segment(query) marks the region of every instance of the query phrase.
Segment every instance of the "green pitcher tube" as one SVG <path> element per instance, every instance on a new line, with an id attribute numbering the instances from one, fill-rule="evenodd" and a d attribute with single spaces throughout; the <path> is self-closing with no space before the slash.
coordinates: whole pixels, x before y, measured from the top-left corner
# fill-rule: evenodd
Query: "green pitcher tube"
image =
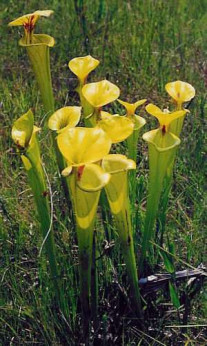
<path id="1" fill-rule="evenodd" d="M 126 158 L 126 156 L 122 155 L 111 154 L 105 157 L 102 162 L 102 166 L 105 171 L 111 174 L 111 178 L 109 182 L 105 187 L 105 189 L 112 215 L 113 215 L 117 231 L 118 232 L 121 249 L 126 265 L 126 269 L 129 280 L 133 304 L 136 313 L 140 318 L 141 314 L 141 302 L 138 281 L 137 269 L 135 256 L 131 221 L 129 197 L 128 194 L 128 180 L 127 175 L 128 171 L 136 168 L 135 162 Z"/>
<path id="2" fill-rule="evenodd" d="M 26 48 L 33 70 L 37 81 L 41 96 L 45 111 L 47 112 L 47 119 L 54 111 L 54 100 L 52 86 L 50 67 L 50 54 L 49 49 L 54 46 L 55 41 L 52 36 L 40 34 L 34 34 L 33 37 L 33 44 L 26 44 L 25 38 L 20 39 L 19 45 Z"/>
<path id="3" fill-rule="evenodd" d="M 155 222 L 157 215 L 161 193 L 163 188 L 163 182 L 166 175 L 169 167 L 172 167 L 174 160 L 174 158 L 177 147 L 180 143 L 180 139 L 173 134 L 168 132 L 163 133 L 162 129 L 156 129 L 158 130 L 153 130 L 144 134 L 143 139 L 148 142 L 149 158 L 149 182 L 147 202 L 145 220 L 144 230 L 143 235 L 141 246 L 140 271 L 143 271 L 143 264 L 145 259 L 148 252 L 151 247 L 149 242 L 154 240 L 155 229 Z"/>
<path id="4" fill-rule="evenodd" d="M 32 112 L 29 110 L 28 112 L 15 121 L 12 130 L 12 138 L 19 149 L 24 166 L 27 172 L 29 184 L 33 193 L 38 214 L 43 239 L 49 261 L 52 277 L 57 298 L 62 309 L 63 305 L 63 301 L 58 276 L 58 270 L 55 252 L 54 237 L 51 225 L 51 218 L 47 187 L 45 181 L 45 175 L 42 166 L 39 145 L 36 135 L 39 129 L 34 124 L 34 120 Z"/>

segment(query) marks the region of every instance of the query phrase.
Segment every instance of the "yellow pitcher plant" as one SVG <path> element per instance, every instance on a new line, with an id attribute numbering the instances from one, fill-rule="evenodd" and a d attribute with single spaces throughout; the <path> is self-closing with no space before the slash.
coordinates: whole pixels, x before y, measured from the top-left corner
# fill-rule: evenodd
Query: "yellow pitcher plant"
<path id="1" fill-rule="evenodd" d="M 54 46 L 55 42 L 53 37 L 43 34 L 34 34 L 34 30 L 36 23 L 40 17 L 48 17 L 54 12 L 50 10 L 46 10 L 40 11 L 39 10 L 34 12 L 20 17 L 16 19 L 9 23 L 9 26 L 23 26 L 24 30 L 24 36 L 19 40 L 19 45 L 26 48 L 33 69 L 40 91 L 45 110 L 48 116 L 54 111 L 54 102 L 51 79 L 50 66 L 49 48 Z"/>
<path id="2" fill-rule="evenodd" d="M 52 277 L 57 298 L 62 309 L 63 307 L 63 298 L 58 277 L 58 269 L 56 259 L 55 251 L 53 230 L 51 226 L 51 222 L 50 207 L 48 197 L 48 192 L 41 161 L 39 145 L 36 135 L 39 130 L 34 124 L 34 119 L 32 111 L 30 110 L 25 114 L 23 115 L 14 122 L 12 129 L 12 138 L 17 147 L 18 151 L 20 152 L 22 161 L 27 172 L 29 184 L 32 190 L 39 218 L 43 239 L 49 261 Z"/>
<path id="3" fill-rule="evenodd" d="M 128 157 L 136 162 L 137 162 L 138 141 L 141 128 L 146 124 L 146 120 L 135 113 L 137 108 L 143 105 L 143 104 L 148 100 L 144 99 L 139 100 L 134 103 L 129 103 L 118 99 L 118 102 L 122 105 L 123 105 L 126 110 L 125 118 L 126 116 L 126 118 L 131 120 L 134 124 L 134 129 L 132 133 L 127 139 Z M 132 170 L 129 174 L 129 181 L 130 193 L 132 212 L 132 218 L 134 219 L 135 215 L 135 211 L 136 189 L 136 170 Z"/>
<path id="4" fill-rule="evenodd" d="M 10 22 L 8 26 L 23 26 L 24 34 L 18 44 L 26 49 L 40 92 L 46 115 L 48 127 L 51 131 L 53 144 L 66 198 L 73 209 L 78 243 L 79 265 L 80 297 L 83 316 L 84 335 L 88 338 L 91 315 L 98 308 L 92 293 L 97 293 L 96 276 L 93 283 L 92 266 L 96 262 L 94 239 L 94 228 L 97 210 L 101 192 L 103 191 L 102 207 L 109 205 L 118 235 L 120 246 L 125 264 L 130 286 L 133 308 L 138 317 L 142 317 L 142 312 L 132 226 L 131 209 L 135 208 L 136 190 L 136 178 L 137 144 L 141 128 L 146 124 L 145 119 L 136 114 L 137 108 L 143 105 L 147 100 L 143 99 L 131 104 L 119 99 L 120 93 L 120 88 L 106 79 L 96 82 L 88 83 L 88 75 L 99 66 L 99 61 L 90 55 L 75 58 L 69 61 L 68 66 L 78 79 L 78 86 L 76 90 L 79 95 L 81 106 L 67 106 L 59 109 L 55 109 L 50 68 L 50 49 L 55 43 L 54 38 L 48 35 L 35 33 L 35 25 L 40 18 L 47 18 L 54 13 L 50 10 L 39 10 L 20 17 Z M 152 104 L 146 105 L 146 111 L 160 122 L 158 128 L 147 132 L 143 135 L 143 139 L 147 142 L 149 154 L 149 181 L 144 230 L 142 234 L 139 273 L 143 274 L 147 258 L 151 264 L 150 254 L 154 255 L 151 243 L 155 237 L 155 222 L 159 212 L 165 221 L 166 209 L 172 181 L 172 173 L 177 149 L 180 143 L 180 135 L 185 115 L 189 112 L 185 107 L 195 97 L 195 89 L 188 83 L 179 80 L 166 84 L 165 89 L 172 99 L 173 106 L 171 111 L 165 111 Z M 33 193 L 39 219 L 43 239 L 48 258 L 57 301 L 61 309 L 66 311 L 63 295 L 61 288 L 56 258 L 48 190 L 43 169 L 37 135 L 39 128 L 35 127 L 33 114 L 31 109 L 14 122 L 12 129 L 12 138 L 17 147 L 28 176 L 29 184 Z M 107 112 L 102 108 L 116 100 L 126 109 L 124 116 Z M 117 154 L 110 154 L 111 145 L 127 140 L 128 156 Z M 76 127 L 81 119 L 81 111 L 86 127 Z M 97 315 L 93 314 L 93 327 L 96 328 L 95 320 Z"/>
<path id="5" fill-rule="evenodd" d="M 183 106 L 194 98 L 195 94 L 195 90 L 192 85 L 188 83 L 177 80 L 179 81 L 172 82 L 165 85 L 166 90 L 171 97 L 175 106 L 175 110 L 185 110 Z M 174 160 L 172 160 L 171 165 L 168 166 L 164 180 L 164 190 L 161 197 L 161 201 L 159 210 L 159 214 L 161 233 L 161 243 L 162 245 L 162 240 L 164 232 L 165 232 L 166 214 L 169 196 L 172 184 L 173 172 Z M 175 135 L 179 137 L 182 130 L 185 115 L 190 111 L 186 110 L 186 113 L 182 116 L 172 121 L 170 125 L 170 132 L 174 133 Z M 175 154 L 174 156 L 176 156 L 176 152 Z"/>
<path id="6" fill-rule="evenodd" d="M 131 120 L 117 114 L 113 115 L 107 112 L 101 110 L 100 115 L 100 119 L 97 123 L 97 127 L 98 127 L 105 131 L 110 138 L 113 144 L 114 143 L 118 143 L 123 141 L 131 135 L 134 129 L 134 124 Z"/>
<path id="7" fill-rule="evenodd" d="M 48 35 L 42 34 L 34 34 L 34 30 L 37 20 L 41 17 L 48 17 L 54 12 L 50 10 L 45 10 L 43 11 L 36 11 L 18 18 L 13 21 L 9 23 L 9 26 L 23 26 L 25 35 L 20 39 L 19 44 L 21 46 L 26 47 L 29 58 L 37 81 L 42 99 L 44 107 L 46 114 L 46 120 L 52 114 L 54 113 L 54 98 L 53 94 L 51 76 L 50 67 L 50 63 L 49 48 L 54 46 L 54 38 Z M 65 168 L 63 159 L 59 152 L 56 142 L 55 138 L 55 134 L 56 133 L 52 132 L 52 139 L 59 171 L 60 172 Z M 62 184 L 66 198 L 68 200 L 69 193 L 66 184 L 62 179 Z"/>
<path id="8" fill-rule="evenodd" d="M 140 269 L 143 273 L 143 266 L 146 255 L 150 248 L 150 242 L 154 237 L 154 225 L 158 210 L 160 197 L 163 187 L 163 181 L 166 175 L 167 170 L 173 163 L 177 147 L 180 143 L 180 139 L 169 130 L 172 122 L 186 114 L 186 110 L 181 110 L 170 113 L 164 112 L 158 107 L 152 104 L 146 106 L 147 112 L 157 118 L 160 124 L 159 128 L 148 132 L 143 135 L 143 139 L 148 143 L 149 157 L 149 183 L 147 203 L 145 219 L 145 223 L 143 236 L 141 250 Z"/>
<path id="9" fill-rule="evenodd" d="M 118 99 L 118 102 L 124 106 L 126 110 L 126 117 L 133 121 L 134 125 L 134 130 L 132 134 L 127 138 L 128 154 L 129 158 L 134 160 L 136 163 L 137 157 L 137 146 L 139 135 L 140 129 L 146 124 L 146 120 L 142 117 L 141 117 L 136 114 L 135 113 L 137 108 L 142 105 L 147 101 L 146 99 L 138 100 L 137 102 L 133 103 L 129 103 Z"/>
<path id="10" fill-rule="evenodd" d="M 99 128 L 85 128 L 79 127 L 77 128 L 68 128 L 58 135 L 57 140 L 58 146 L 67 163 L 67 168 L 61 173 L 68 179 L 72 201 L 76 222 L 76 227 L 79 251 L 80 294 L 82 306 L 84 325 L 87 331 L 90 318 L 91 302 L 91 294 L 90 290 L 91 284 L 92 245 L 93 241 L 94 223 L 101 189 L 109 182 L 110 176 L 97 164 L 102 158 L 108 154 L 111 146 L 111 141 L 105 132 Z"/>
<path id="11" fill-rule="evenodd" d="M 51 131 L 52 131 L 53 145 L 56 154 L 56 158 L 60 172 L 61 173 L 62 171 L 66 166 L 67 165 L 62 155 L 59 150 L 57 143 L 56 136 L 60 133 L 64 131 L 65 129 L 74 127 L 79 123 L 81 115 L 81 107 L 75 106 L 67 106 L 59 109 L 51 115 L 48 121 L 48 126 Z M 68 181 L 63 178 L 62 179 L 62 184 L 66 198 L 68 202 L 68 206 L 70 204 L 70 200 L 69 187 L 67 182 Z"/>
<path id="12" fill-rule="evenodd" d="M 184 109 L 183 104 L 192 100 L 195 96 L 195 90 L 193 86 L 191 84 L 181 81 L 177 80 L 179 81 L 171 82 L 166 84 L 165 87 L 166 90 L 173 100 L 175 104 L 176 108 L 176 110 L 179 110 Z M 181 131 L 183 126 L 184 116 L 179 118 L 172 122 L 171 126 L 171 130 L 175 135 L 180 136 Z"/>
<path id="13" fill-rule="evenodd" d="M 93 108 L 84 97 L 82 93 L 82 89 L 85 84 L 86 84 L 88 76 L 99 64 L 99 60 L 96 59 L 89 55 L 86 56 L 73 58 L 69 63 L 68 66 L 71 71 L 76 75 L 79 81 L 78 87 L 76 89 L 79 95 L 81 104 L 83 108 L 83 114 L 84 120 L 86 125 L 90 125 L 90 121 L 86 118 L 93 112 Z"/>
<path id="14" fill-rule="evenodd" d="M 110 173 L 111 177 L 109 183 L 105 187 L 105 189 L 112 214 L 113 215 L 116 227 L 119 237 L 121 248 L 123 255 L 130 284 L 131 291 L 132 295 L 133 306 L 135 311 L 138 316 L 141 316 L 141 302 L 139 289 L 138 282 L 138 278 L 134 248 L 132 229 L 130 211 L 130 205 L 128 191 L 128 183 L 127 174 L 129 170 L 135 170 L 136 166 L 135 162 L 123 155 L 115 154 L 109 154 L 103 158 L 102 163 L 102 167 L 106 173 Z"/>
<path id="15" fill-rule="evenodd" d="M 102 81 L 91 83 L 84 85 L 82 89 L 82 93 L 84 97 L 87 101 L 93 108 L 93 110 L 89 118 L 92 125 L 93 126 L 97 125 L 96 124 L 100 119 L 100 113 L 102 109 L 103 106 L 108 104 L 114 101 L 118 98 L 120 93 L 120 89 L 114 84 L 110 82 L 107 80 L 102 80 Z"/>
<path id="16" fill-rule="evenodd" d="M 91 72 L 98 66 L 100 62 L 96 59 L 91 56 L 92 55 L 88 55 L 83 57 L 78 57 L 71 59 L 68 65 L 71 71 L 78 77 L 81 88 L 84 84 L 86 84 L 87 78 L 90 72 Z"/>

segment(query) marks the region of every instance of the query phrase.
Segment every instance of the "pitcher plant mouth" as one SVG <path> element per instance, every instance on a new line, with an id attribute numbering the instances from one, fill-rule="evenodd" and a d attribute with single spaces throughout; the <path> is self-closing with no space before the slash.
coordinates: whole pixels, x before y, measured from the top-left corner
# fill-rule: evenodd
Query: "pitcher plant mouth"
<path id="1" fill-rule="evenodd" d="M 88 76 L 99 64 L 99 60 L 95 59 L 90 55 L 86 55 L 88 56 L 74 58 L 74 59 L 70 60 L 68 66 L 71 71 L 76 75 L 79 81 L 79 83 L 75 90 L 79 95 L 80 100 L 82 108 L 83 108 L 83 117 L 85 124 L 87 127 L 91 127 L 95 126 L 95 122 L 91 115 L 92 115 L 94 111 L 94 107 L 87 101 L 83 95 L 82 90 L 83 86 L 86 84 Z"/>
<path id="2" fill-rule="evenodd" d="M 18 148 L 26 149 L 29 145 L 32 135 L 34 131 L 34 118 L 33 114 L 31 110 L 29 110 L 29 111 L 16 120 L 13 125 L 12 130 L 12 138 Z"/>
<path id="3" fill-rule="evenodd" d="M 146 107 L 146 111 L 150 114 L 158 119 L 159 123 L 163 133 L 171 131 L 170 130 L 170 124 L 175 120 L 183 117 L 188 111 L 186 110 L 180 110 L 172 112 L 167 111 L 169 110 L 163 111 L 158 107 L 152 104 L 148 104 Z"/>
<path id="4" fill-rule="evenodd" d="M 143 139 L 147 142 L 152 144 L 156 149 L 156 150 L 160 152 L 164 152 L 174 148 L 178 146 L 180 144 L 180 140 L 177 136 L 172 133 L 163 131 L 164 130 L 160 128 L 158 129 L 152 130 L 148 132 L 143 135 Z"/>
<path id="5" fill-rule="evenodd" d="M 145 125 L 146 121 L 144 118 L 136 114 L 135 113 L 137 108 L 143 105 L 147 100 L 148 99 L 143 99 L 139 100 L 134 103 L 130 103 L 119 99 L 117 101 L 125 108 L 126 112 L 125 117 L 133 122 L 134 126 L 133 131 L 129 137 L 128 135 L 127 142 L 128 154 L 129 158 L 133 159 L 133 160 L 137 161 L 137 155 L 138 149 L 137 149 L 139 137 L 139 133 L 142 127 Z M 130 188 L 132 187 L 131 186 L 135 185 L 136 173 L 132 171 L 129 177 L 130 183 Z M 135 193 L 131 193 L 132 203 L 132 205 L 134 205 L 135 197 Z"/>
<path id="6" fill-rule="evenodd" d="M 68 106 L 59 109 L 49 117 L 48 126 L 50 130 L 55 131 L 59 133 L 63 132 L 65 129 L 74 127 L 79 123 L 81 115 L 81 107 L 75 106 Z"/>
<path id="7" fill-rule="evenodd" d="M 28 47 L 44 45 L 49 47 L 53 47 L 55 45 L 55 41 L 53 37 L 46 34 L 33 34 L 33 38 L 32 42 L 28 43 L 26 38 L 25 36 L 20 39 L 19 41 L 19 45 L 23 47 Z"/>

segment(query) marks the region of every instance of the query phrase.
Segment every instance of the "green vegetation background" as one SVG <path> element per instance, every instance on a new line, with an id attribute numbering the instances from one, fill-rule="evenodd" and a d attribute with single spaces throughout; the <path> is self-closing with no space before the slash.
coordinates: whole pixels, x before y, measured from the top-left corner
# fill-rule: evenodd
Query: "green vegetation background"
<path id="1" fill-rule="evenodd" d="M 126 1 L 116 0 L 69 0 L 38 0 L 24 1 L 0 0 L 0 55 L 1 59 L 0 92 L 0 280 L 0 339 L 3 345 L 19 345 L 36 344 L 45 345 L 71 344 L 68 339 L 70 329 L 66 322 L 51 309 L 52 299 L 49 289 L 50 285 L 44 256 L 38 256 L 41 240 L 35 215 L 33 201 L 20 160 L 14 149 L 10 134 L 13 121 L 31 107 L 35 112 L 36 124 L 40 125 L 44 112 L 25 50 L 17 45 L 22 33 L 22 28 L 7 28 L 8 22 L 24 14 L 39 9 L 54 9 L 54 15 L 48 19 L 40 19 L 35 32 L 48 33 L 56 39 L 56 45 L 51 51 L 51 66 L 56 108 L 74 103 L 77 99 L 73 91 L 77 81 L 69 71 L 67 64 L 69 59 L 89 53 L 102 62 L 90 80 L 109 79 L 121 88 L 121 98 L 133 102 L 144 97 L 163 108 L 169 105 L 168 97 L 164 89 L 165 83 L 179 79 L 190 83 L 196 88 L 196 97 L 190 108 L 191 112 L 186 118 L 179 155 L 176 166 L 174 184 L 168 210 L 168 237 L 175 242 L 177 256 L 194 266 L 205 262 L 206 247 L 204 178 L 205 166 L 204 156 L 205 124 L 207 73 L 206 53 L 207 49 L 207 0 L 131 0 Z M 54 205 L 54 228 L 58 232 L 57 243 L 62 265 L 63 280 L 70 308 L 70 324 L 74 331 L 77 327 L 76 309 L 77 305 L 76 272 L 77 252 L 71 232 L 73 222 L 67 219 L 65 202 L 58 186 L 58 180 L 50 141 L 47 133 L 43 131 L 41 138 L 44 159 L 52 188 Z M 140 153 L 138 169 L 139 182 L 143 185 L 138 189 L 142 213 L 146 197 L 147 165 L 147 148 L 140 139 Z M 197 299 L 193 315 L 195 323 L 204 323 L 206 307 L 206 293 L 201 291 L 201 296 Z M 113 265 L 110 259 L 106 257 L 102 270 L 101 284 L 106 288 L 112 277 Z M 147 128 L 154 126 L 155 122 L 142 110 L 141 114 L 147 119 Z M 189 329 L 186 337 L 193 340 L 199 331 L 193 332 Z M 122 111 L 119 105 L 115 104 L 111 106 L 114 112 Z M 168 336 L 162 335 L 163 344 L 168 344 Z M 158 321 L 159 331 L 164 329 L 163 322 Z M 140 338 L 132 333 L 131 342 Z M 123 329 L 123 337 L 130 332 Z M 176 337 L 179 331 L 171 331 Z M 116 258 L 116 263 L 121 263 L 121 259 Z M 178 262 L 178 269 L 182 268 Z"/>

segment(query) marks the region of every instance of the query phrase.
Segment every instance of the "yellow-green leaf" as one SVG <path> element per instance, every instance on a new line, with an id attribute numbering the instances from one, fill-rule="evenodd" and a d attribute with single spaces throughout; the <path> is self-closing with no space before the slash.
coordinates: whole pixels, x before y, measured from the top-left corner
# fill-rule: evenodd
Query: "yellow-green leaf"
<path id="1" fill-rule="evenodd" d="M 118 215 L 122 211 L 128 200 L 128 194 L 127 196 L 128 191 L 127 184 L 127 171 L 131 169 L 135 169 L 136 165 L 134 161 L 127 159 L 127 157 L 123 155 L 114 154 L 110 154 L 105 157 L 102 161 L 102 166 L 105 172 L 111 173 L 111 178 L 109 182 L 105 187 L 110 206 L 113 214 Z"/>
<path id="2" fill-rule="evenodd" d="M 133 118 L 131 118 L 134 123 L 134 131 L 138 131 L 139 130 L 146 124 L 146 120 L 142 117 L 139 116 L 135 114 Z"/>
<path id="3" fill-rule="evenodd" d="M 127 158 L 125 155 L 117 154 L 109 154 L 104 157 L 102 161 L 102 166 L 105 172 L 107 172 L 111 174 L 113 174 L 126 171 L 133 169 L 136 169 L 136 165 L 135 161 L 132 160 Z"/>

